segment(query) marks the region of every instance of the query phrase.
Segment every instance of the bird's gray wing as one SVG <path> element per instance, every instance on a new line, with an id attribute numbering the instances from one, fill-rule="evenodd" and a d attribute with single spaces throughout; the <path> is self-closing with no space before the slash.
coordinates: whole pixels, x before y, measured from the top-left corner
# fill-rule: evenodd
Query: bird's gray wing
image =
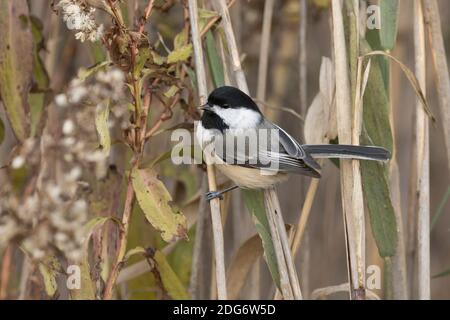
<path id="1" fill-rule="evenodd" d="M 295 159 L 301 159 L 306 166 L 316 171 L 320 171 L 320 166 L 304 149 L 296 140 L 283 129 L 279 126 L 267 120 L 264 120 L 263 127 L 277 130 L 279 138 L 279 144 L 283 150 L 279 150 L 281 154 L 285 153 L 291 157 Z"/>
<path id="2" fill-rule="evenodd" d="M 320 177 L 320 166 L 304 151 L 299 143 L 281 128 L 267 121 L 257 129 L 251 129 L 243 131 L 231 130 L 226 130 L 219 139 L 223 139 L 223 141 L 217 145 L 228 146 L 233 145 L 235 149 L 225 148 L 221 149 L 216 147 L 216 153 L 225 163 L 273 171 L 300 174 L 315 177 Z M 257 143 L 252 143 L 243 147 L 242 144 L 236 143 L 238 138 L 252 135 L 257 137 Z M 266 141 L 261 141 L 264 136 Z M 228 143 L 232 139 L 234 143 Z"/>

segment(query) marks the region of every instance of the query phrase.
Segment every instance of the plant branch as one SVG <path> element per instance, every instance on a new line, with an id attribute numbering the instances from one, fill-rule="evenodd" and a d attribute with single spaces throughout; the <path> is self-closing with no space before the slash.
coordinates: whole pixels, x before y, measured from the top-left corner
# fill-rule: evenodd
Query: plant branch
<path id="1" fill-rule="evenodd" d="M 282 285 L 284 299 L 294 298 L 300 300 L 302 296 L 295 268 L 291 254 L 286 242 L 287 236 L 285 226 L 280 222 L 283 220 L 276 216 L 282 214 L 280 209 L 277 195 L 274 187 L 264 191 L 265 202 L 269 225 L 272 220 L 271 228 L 276 228 L 270 232 L 276 237 L 273 238 L 274 246 L 277 246 L 281 252 L 276 252 L 277 262 L 279 267 L 280 275 L 287 283 L 286 287 Z M 245 75 L 241 65 L 239 54 L 228 9 L 224 0 L 215 0 L 215 3 L 221 16 L 226 39 L 232 62 L 232 69 L 234 73 L 238 87 L 244 92 L 249 94 L 249 91 Z"/>
<path id="2" fill-rule="evenodd" d="M 365 292 L 364 247 L 364 225 L 362 224 L 363 214 L 363 209 L 360 170 L 353 161 L 341 159 L 341 190 L 347 253 L 351 299 L 364 299 Z M 341 3 L 340 0 L 332 0 L 333 39 L 334 47 L 336 83 L 341 85 L 336 86 L 336 103 L 338 130 L 339 142 L 342 144 L 352 144 L 352 114 L 350 92 L 351 94 L 349 79 L 347 54 Z"/>
<path id="3" fill-rule="evenodd" d="M 220 204 L 219 199 L 215 199 L 210 201 L 213 231 L 215 258 L 217 293 L 218 299 L 223 300 L 227 299 L 226 279 L 225 270 L 224 253 L 223 232 L 221 219 Z M 198 89 L 200 103 L 203 104 L 207 98 L 207 88 L 205 67 L 203 57 L 203 51 L 200 34 L 198 26 L 198 9 L 196 0 L 189 0 L 189 11 L 191 28 L 192 40 L 194 51 L 194 55 Z M 207 173 L 209 189 L 213 191 L 217 190 L 216 180 L 213 166 L 207 163 Z"/>
<path id="4" fill-rule="evenodd" d="M 5 250 L 1 261 L 2 261 L 0 277 L 0 300 L 5 300 L 7 297 L 7 293 L 10 274 L 12 250 L 12 246 L 11 244 L 7 246 Z"/>
<path id="5" fill-rule="evenodd" d="M 265 101 L 268 68 L 269 56 L 270 42 L 271 30 L 271 26 L 274 4 L 274 0 L 266 0 L 264 8 L 263 23 L 260 48 L 260 53 L 258 71 L 258 75 L 257 92 L 256 96 L 259 101 Z"/>
<path id="6" fill-rule="evenodd" d="M 416 109 L 416 167 L 416 180 L 417 214 L 417 264 L 418 298 L 422 300 L 430 300 L 430 282 L 431 278 L 430 271 L 430 215 L 429 152 L 429 143 L 428 118 L 421 105 L 420 101 L 417 98 Z M 425 30 L 422 5 L 421 0 L 414 0 L 414 34 L 415 56 L 415 73 L 424 96 L 426 93 L 426 60 L 425 37 Z"/>

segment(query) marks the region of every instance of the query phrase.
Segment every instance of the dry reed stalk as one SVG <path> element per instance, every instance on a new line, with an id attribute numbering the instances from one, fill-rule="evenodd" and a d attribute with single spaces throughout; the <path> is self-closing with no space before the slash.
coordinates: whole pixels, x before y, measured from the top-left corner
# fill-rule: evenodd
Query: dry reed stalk
<path id="1" fill-rule="evenodd" d="M 406 253 L 403 222 L 402 215 L 400 181 L 400 175 L 397 160 L 394 156 L 390 163 L 389 173 L 390 181 L 390 192 L 392 204 L 393 204 L 397 227 L 398 240 L 395 254 L 392 258 L 392 298 L 396 300 L 403 300 L 407 299 L 407 290 L 406 267 Z M 391 125 L 392 129 L 393 125 Z M 391 112 L 392 114 L 392 107 Z"/>
<path id="2" fill-rule="evenodd" d="M 299 93 L 300 113 L 302 117 L 306 117 L 308 106 L 308 94 L 307 73 L 308 67 L 307 62 L 307 36 L 308 14 L 308 4 L 307 0 L 299 0 L 299 42 L 298 46 L 299 80 Z M 299 261 L 301 284 L 305 298 L 309 292 L 310 281 L 309 277 L 310 273 L 311 255 L 310 253 L 311 249 L 309 245 L 312 241 L 308 241 L 310 235 L 306 232 L 305 239 L 305 245 L 301 253 Z M 300 182 L 299 194 L 304 198 L 307 193 L 305 193 L 306 189 L 306 181 L 303 177 Z M 310 186 L 315 185 L 317 191 L 318 182 L 311 181 Z M 298 234 L 294 229 L 293 234 L 292 241 L 294 241 L 294 236 Z M 295 252 L 299 250 L 291 251 L 295 262 Z M 304 125 L 302 122 L 301 128 L 304 129 Z M 306 230 L 304 229 L 302 233 Z"/>
<path id="3" fill-rule="evenodd" d="M 436 0 L 423 0 L 423 14 L 428 31 L 428 35 L 433 61 L 434 71 L 439 98 L 442 124 L 446 144 L 447 158 L 447 162 L 450 170 L 450 77 L 448 69 L 447 59 L 441 26 L 441 22 L 438 5 Z"/>
<path id="4" fill-rule="evenodd" d="M 248 87 L 244 72 L 241 65 L 239 54 L 231 22 L 231 20 L 228 8 L 224 0 L 215 0 L 214 2 L 219 10 L 219 13 L 222 19 L 222 24 L 224 31 L 228 47 L 228 50 L 231 56 L 232 70 L 235 76 L 238 87 L 244 92 L 249 93 Z"/>
<path id="5" fill-rule="evenodd" d="M 263 23 L 261 39 L 260 52 L 258 71 L 258 75 L 257 92 L 256 96 L 258 100 L 265 101 L 266 95 L 267 76 L 268 70 L 269 55 L 271 30 L 271 26 L 274 4 L 274 0 L 266 0 L 264 8 Z"/>
<path id="6" fill-rule="evenodd" d="M 291 250 L 293 258 L 295 258 L 300 247 L 302 243 L 303 237 L 305 230 L 310 214 L 312 206 L 318 187 L 319 183 L 319 179 L 312 179 L 309 185 L 299 219 L 297 226 L 295 229 L 294 235 L 291 246 Z"/>
<path id="7" fill-rule="evenodd" d="M 359 289 L 365 288 L 365 272 L 366 268 L 365 263 L 366 258 L 365 255 L 365 226 L 364 205 L 362 187 L 362 180 L 360 166 L 360 162 L 357 160 L 352 160 L 353 178 L 352 210 L 355 227 L 355 231 L 357 236 L 356 241 L 356 253 L 357 261 L 356 261 L 358 276 L 358 283 Z M 371 62 L 368 63 L 363 76 L 362 73 L 362 59 L 360 58 L 357 63 L 357 72 L 356 93 L 353 113 L 352 136 L 352 144 L 356 145 L 360 145 L 359 137 L 361 137 L 363 112 L 363 98 L 370 70 Z"/>
<path id="8" fill-rule="evenodd" d="M 308 104 L 307 93 L 307 45 L 306 41 L 307 27 L 307 6 L 308 8 L 307 0 L 300 0 L 299 25 L 299 90 L 300 98 L 299 96 L 301 115 L 305 117 Z"/>
<path id="9" fill-rule="evenodd" d="M 417 209 L 417 261 L 418 283 L 418 298 L 422 300 L 426 300 L 430 299 L 430 198 L 429 191 L 430 187 L 429 182 L 429 146 L 428 117 L 424 111 L 420 101 L 416 102 L 416 165 L 417 174 L 416 185 Z M 426 84 L 426 60 L 425 35 L 422 4 L 420 0 L 415 0 L 414 5 L 414 35 L 415 57 L 415 73 L 422 91 L 425 96 Z"/>
<path id="10" fill-rule="evenodd" d="M 256 95 L 258 100 L 265 101 L 266 97 L 266 92 L 267 78 L 269 63 L 270 44 L 271 34 L 271 30 L 273 11 L 275 0 L 266 0 L 264 6 L 263 21 L 261 38 L 260 51 L 258 70 L 257 95 Z M 261 265 L 259 261 L 253 266 L 252 278 L 256 292 L 255 297 L 259 298 L 260 291 L 261 271 Z"/>
<path id="11" fill-rule="evenodd" d="M 361 178 L 358 164 L 351 160 L 341 160 L 341 180 L 344 221 L 346 232 L 347 251 L 349 263 L 349 271 L 351 295 L 351 299 L 365 299 L 365 270 L 364 251 L 365 237 L 364 214 L 364 207 L 362 197 Z M 333 31 L 336 83 L 341 84 L 336 89 L 336 104 L 339 142 L 342 144 L 352 144 L 356 134 L 360 129 L 356 127 L 352 137 L 352 116 L 347 54 L 341 4 L 340 0 L 332 0 Z M 355 142 L 359 142 L 357 138 Z"/>
<path id="12" fill-rule="evenodd" d="M 7 297 L 8 293 L 8 288 L 9 280 L 11 273 L 11 265 L 12 259 L 13 247 L 12 245 L 8 245 L 4 251 L 1 262 L 0 283 L 0 300 L 5 300 Z"/>
<path id="13" fill-rule="evenodd" d="M 205 221 L 207 214 L 207 203 L 206 199 L 203 195 L 207 192 L 207 180 L 205 176 L 202 177 L 201 193 L 201 197 L 199 201 L 199 205 L 197 213 L 197 218 L 195 238 L 191 267 L 191 272 L 189 290 L 192 299 L 194 300 L 198 299 L 198 285 L 199 273 L 201 269 L 200 264 L 200 259 L 203 246 L 202 245 L 203 237 L 204 235 Z"/>
<path id="14" fill-rule="evenodd" d="M 18 300 L 23 300 L 27 299 L 27 292 L 29 280 L 32 273 L 32 265 L 30 259 L 27 255 L 24 255 L 22 265 L 20 278 L 19 289 L 19 293 Z"/>
<path id="15" fill-rule="evenodd" d="M 288 246 L 283 246 L 281 241 L 287 239 L 287 235 L 284 223 L 281 223 L 282 219 L 276 218 L 277 214 L 281 215 L 281 211 L 276 193 L 274 188 L 264 190 L 266 210 L 271 231 L 276 238 L 273 238 L 275 248 L 281 248 L 281 254 L 275 250 L 277 255 L 277 262 L 279 267 L 280 281 L 287 281 L 287 285 L 281 285 L 282 292 L 285 299 L 293 298 L 297 299 L 301 299 L 301 292 L 292 257 Z M 222 22 L 226 39 L 232 62 L 232 69 L 234 73 L 238 87 L 249 95 L 249 90 L 243 69 L 242 68 L 234 34 L 228 9 L 224 0 L 214 0 L 217 7 L 222 18 Z"/>
<path id="16" fill-rule="evenodd" d="M 267 215 L 271 236 L 273 243 L 280 276 L 280 284 L 281 294 L 285 300 L 290 300 L 294 299 L 293 289 L 290 283 L 288 268 L 284 257 L 280 234 L 275 219 L 275 215 L 268 213 Z M 265 204 L 266 208 L 275 206 L 272 202 L 273 198 L 271 196 L 272 193 L 266 194 L 265 192 Z"/>
<path id="17" fill-rule="evenodd" d="M 217 287 L 217 296 L 219 300 L 227 300 L 224 252 L 223 230 L 221 220 L 220 203 L 220 199 L 215 199 L 210 201 L 213 232 L 214 244 L 216 277 Z M 206 75 L 203 57 L 203 51 L 200 34 L 198 26 L 198 9 L 196 0 L 189 0 L 189 11 L 193 46 L 198 88 L 199 98 L 201 104 L 205 103 L 207 99 L 207 92 Z M 217 186 L 214 169 L 213 165 L 207 165 L 207 174 L 209 189 L 213 191 L 217 190 Z"/>

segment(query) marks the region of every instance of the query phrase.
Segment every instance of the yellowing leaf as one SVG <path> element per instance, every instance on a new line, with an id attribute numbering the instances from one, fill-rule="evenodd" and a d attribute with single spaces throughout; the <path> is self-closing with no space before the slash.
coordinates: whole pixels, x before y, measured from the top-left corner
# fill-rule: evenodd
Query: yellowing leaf
<path id="1" fill-rule="evenodd" d="M 92 234 L 95 230 L 97 228 L 101 226 L 110 220 L 114 222 L 119 225 L 122 223 L 116 218 L 109 216 L 104 216 L 102 217 L 97 217 L 93 218 L 85 224 L 84 228 L 85 236 L 85 242 L 89 241 L 89 239 Z"/>
<path id="2" fill-rule="evenodd" d="M 97 63 L 93 65 L 88 68 L 81 68 L 78 72 L 77 76 L 80 81 L 84 81 L 99 71 L 102 70 L 112 62 L 108 61 L 102 61 L 104 62 Z"/>
<path id="3" fill-rule="evenodd" d="M 177 86 L 173 85 L 163 94 L 168 98 L 171 98 L 172 97 L 178 92 L 179 88 Z"/>
<path id="4" fill-rule="evenodd" d="M 29 136 L 29 108 L 27 95 L 29 90 L 32 78 L 33 60 L 33 40 L 30 26 L 26 18 L 29 13 L 27 1 L 23 0 L 18 0 L 14 1 L 0 1 L 0 28 L 1 32 L 0 49 L 0 95 L 4 105 L 6 113 L 14 133 L 18 140 L 23 141 Z"/>
<path id="5" fill-rule="evenodd" d="M 204 30 L 203 29 L 207 23 L 209 21 L 213 18 L 218 16 L 219 15 L 217 12 L 199 8 L 198 12 L 199 18 L 199 29 L 202 30 Z"/>
<path id="6" fill-rule="evenodd" d="M 188 39 L 188 29 L 186 29 L 184 28 L 180 33 L 175 36 L 174 43 L 174 49 L 176 50 L 180 48 L 186 44 Z"/>
<path id="7" fill-rule="evenodd" d="M 156 178 L 156 174 L 153 170 L 147 169 L 143 170 L 134 168 L 131 175 L 132 182 L 136 197 L 139 204 L 147 219 L 157 230 L 161 231 L 161 236 L 165 242 L 170 242 L 180 238 L 187 238 L 187 228 L 186 219 L 182 213 L 174 209 L 170 204 L 172 200 L 171 196 L 162 182 Z"/>
<path id="8" fill-rule="evenodd" d="M 96 296 L 95 287 L 91 277 L 90 268 L 87 255 L 82 260 L 78 265 L 80 274 L 80 288 L 75 288 L 70 290 L 70 295 L 73 300 L 95 300 Z"/>
<path id="9" fill-rule="evenodd" d="M 200 19 L 211 19 L 218 16 L 220 15 L 217 12 L 201 8 L 199 8 L 198 13 Z"/>
<path id="10" fill-rule="evenodd" d="M 160 251 L 156 251 L 153 257 L 150 258 L 155 262 L 155 266 L 163 284 L 164 288 L 171 297 L 176 300 L 186 300 L 190 298 L 185 287 L 183 285 L 180 280 L 171 267 L 166 258 Z"/>
<path id="11" fill-rule="evenodd" d="M 109 102 L 105 103 L 100 103 L 96 108 L 95 124 L 99 139 L 100 145 L 105 153 L 109 154 L 111 146 L 111 141 L 108 123 L 109 117 Z"/>
<path id="12" fill-rule="evenodd" d="M 44 281 L 44 285 L 46 293 L 49 297 L 53 297 L 55 295 L 57 288 L 57 282 L 56 278 L 61 271 L 61 266 L 59 262 L 55 257 L 51 257 L 40 263 L 39 264 L 39 270 Z"/>
<path id="13" fill-rule="evenodd" d="M 144 254 L 146 252 L 144 248 L 139 246 L 135 248 L 128 251 L 127 252 L 123 260 L 126 261 L 131 257 L 138 254 Z"/>
<path id="14" fill-rule="evenodd" d="M 167 58 L 167 62 L 169 63 L 173 63 L 185 61 L 191 56 L 193 50 L 192 48 L 192 44 L 188 44 L 181 47 L 171 52 Z"/>
<path id="15" fill-rule="evenodd" d="M 120 225 L 120 221 L 113 217 L 107 216 L 102 217 L 96 217 L 87 222 L 84 227 L 84 254 L 81 260 L 78 264 L 80 275 L 80 289 L 71 289 L 70 292 L 71 298 L 75 300 L 94 300 L 96 297 L 96 291 L 94 283 L 91 277 L 91 274 L 88 256 L 89 241 L 91 236 L 95 230 L 103 225 L 110 220 Z"/>
<path id="16" fill-rule="evenodd" d="M 138 78 L 145 65 L 145 64 L 150 57 L 151 53 L 149 48 L 144 48 L 140 49 L 138 54 L 136 58 L 136 62 L 134 68 L 134 74 L 136 78 Z"/>
<path id="17" fill-rule="evenodd" d="M 156 52 L 155 51 L 151 51 L 152 59 L 153 59 L 153 63 L 158 64 L 156 65 L 161 65 L 165 63 L 166 61 L 166 57 L 160 55 Z"/>

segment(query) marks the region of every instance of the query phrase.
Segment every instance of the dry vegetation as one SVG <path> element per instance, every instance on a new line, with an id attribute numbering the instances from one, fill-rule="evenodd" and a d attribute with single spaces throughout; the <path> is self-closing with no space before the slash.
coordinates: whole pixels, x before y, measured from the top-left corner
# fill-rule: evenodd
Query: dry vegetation
<path id="1" fill-rule="evenodd" d="M 450 4 L 443 0 L 284 0 L 127 0 L 0 0 L 0 299 L 450 299 L 450 214 L 450 80 L 447 60 L 449 27 L 444 22 L 450 18 Z M 352 160 L 323 161 L 322 180 L 296 177 L 276 189 L 236 191 L 208 203 L 203 196 L 206 191 L 228 186 L 230 182 L 206 165 L 176 165 L 170 160 L 172 149 L 171 133 L 180 128 L 192 130 L 200 115 L 198 107 L 213 88 L 226 84 L 235 86 L 255 97 L 267 117 L 285 127 L 295 138 L 310 143 L 339 143 L 383 146 L 391 151 L 394 158 L 386 164 Z"/>

